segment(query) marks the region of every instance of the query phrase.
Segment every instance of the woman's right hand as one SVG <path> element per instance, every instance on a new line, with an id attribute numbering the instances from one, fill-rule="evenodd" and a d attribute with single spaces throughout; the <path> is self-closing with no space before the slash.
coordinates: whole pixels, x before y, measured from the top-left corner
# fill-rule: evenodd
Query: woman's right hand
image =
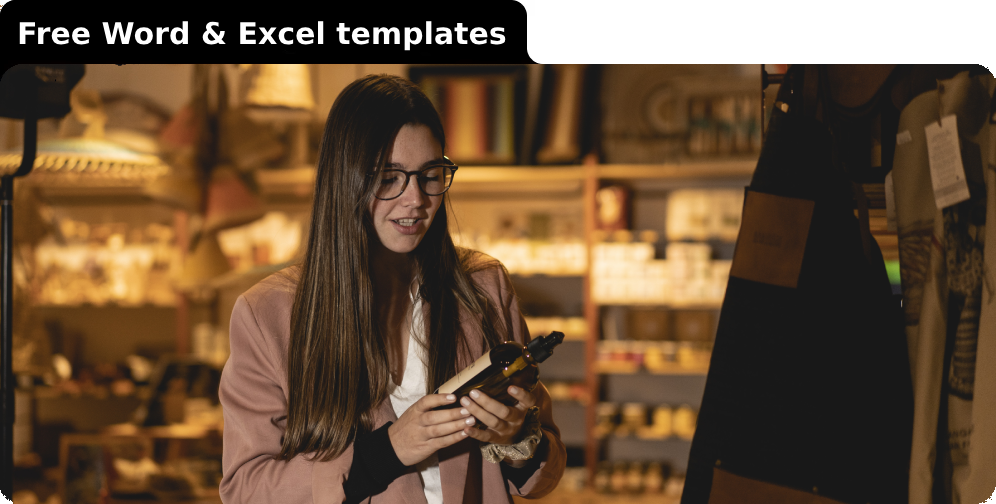
<path id="1" fill-rule="evenodd" d="M 399 459 L 404 465 L 409 466 L 419 463 L 440 449 L 454 444 L 466 438 L 464 427 L 476 424 L 476 419 L 464 408 L 452 408 L 435 411 L 432 409 L 456 402 L 454 395 L 431 394 L 421 398 L 406 410 L 397 421 L 388 428 L 389 437 Z"/>

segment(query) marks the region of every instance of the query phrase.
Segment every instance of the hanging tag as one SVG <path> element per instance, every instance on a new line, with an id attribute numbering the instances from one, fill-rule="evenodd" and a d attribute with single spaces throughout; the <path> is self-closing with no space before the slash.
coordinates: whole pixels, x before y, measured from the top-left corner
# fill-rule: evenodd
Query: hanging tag
<path id="1" fill-rule="evenodd" d="M 748 190 L 746 194 L 740 229 L 730 272 L 731 276 L 763 283 L 791 288 L 797 287 L 814 207 L 813 201 L 774 195 Z"/>
<path id="2" fill-rule="evenodd" d="M 896 140 L 896 145 L 898 146 L 903 145 L 907 143 L 912 142 L 912 136 L 909 130 L 904 130 L 904 131 L 897 133 Z"/>
<path id="3" fill-rule="evenodd" d="M 933 121 L 925 127 L 932 184 L 937 208 L 942 209 L 969 199 L 970 196 L 965 177 L 959 145 L 957 129 L 956 116 L 952 114 L 942 118 L 940 125 Z"/>
<path id="4" fill-rule="evenodd" d="M 894 194 L 894 188 L 892 172 L 891 171 L 886 175 L 884 183 L 886 208 L 887 226 L 887 231 L 895 233 L 897 230 L 896 216 Z"/>

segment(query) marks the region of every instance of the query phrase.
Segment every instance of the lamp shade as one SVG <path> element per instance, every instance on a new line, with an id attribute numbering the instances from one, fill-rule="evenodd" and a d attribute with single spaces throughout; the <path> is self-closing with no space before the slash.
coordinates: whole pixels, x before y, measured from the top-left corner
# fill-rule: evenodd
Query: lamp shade
<path id="1" fill-rule="evenodd" d="M 315 104 L 312 90 L 310 68 L 305 64 L 262 64 L 251 66 L 247 72 L 248 83 L 243 101 L 244 106 L 254 110 L 254 114 L 267 113 L 282 115 L 290 119 L 288 115 L 308 117 Z"/>
<path id="2" fill-rule="evenodd" d="M 33 170 L 27 180 L 47 186 L 140 186 L 168 174 L 171 170 L 158 156 L 136 152 L 119 144 L 102 139 L 90 138 L 67 138 L 39 142 Z M 0 154 L 0 172 L 6 172 L 20 165 L 22 157 L 20 152 Z"/>

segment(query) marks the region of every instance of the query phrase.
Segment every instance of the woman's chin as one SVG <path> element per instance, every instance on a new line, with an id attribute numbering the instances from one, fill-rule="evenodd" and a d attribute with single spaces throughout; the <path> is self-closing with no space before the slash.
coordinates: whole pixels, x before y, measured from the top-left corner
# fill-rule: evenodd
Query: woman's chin
<path id="1" fill-rule="evenodd" d="M 421 242 L 421 236 L 407 236 L 403 238 L 394 240 L 389 243 L 385 244 L 385 248 L 390 251 L 399 254 L 407 254 L 415 250 Z"/>

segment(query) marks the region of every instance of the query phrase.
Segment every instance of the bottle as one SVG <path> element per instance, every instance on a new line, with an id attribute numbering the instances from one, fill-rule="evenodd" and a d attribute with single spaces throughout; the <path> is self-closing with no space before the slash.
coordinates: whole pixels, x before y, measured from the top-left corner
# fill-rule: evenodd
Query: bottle
<path id="1" fill-rule="evenodd" d="M 508 387 L 513 385 L 531 392 L 538 382 L 539 374 L 538 364 L 546 360 L 553 352 L 553 348 L 563 342 L 564 334 L 555 330 L 549 336 L 535 338 L 526 346 L 514 341 L 507 341 L 493 348 L 438 388 L 435 393 L 442 394 L 454 394 L 459 398 L 467 395 L 473 390 L 478 390 L 510 407 L 518 401 L 507 393 Z M 458 407 L 459 401 L 443 407 Z M 487 429 L 479 421 L 477 427 Z"/>

